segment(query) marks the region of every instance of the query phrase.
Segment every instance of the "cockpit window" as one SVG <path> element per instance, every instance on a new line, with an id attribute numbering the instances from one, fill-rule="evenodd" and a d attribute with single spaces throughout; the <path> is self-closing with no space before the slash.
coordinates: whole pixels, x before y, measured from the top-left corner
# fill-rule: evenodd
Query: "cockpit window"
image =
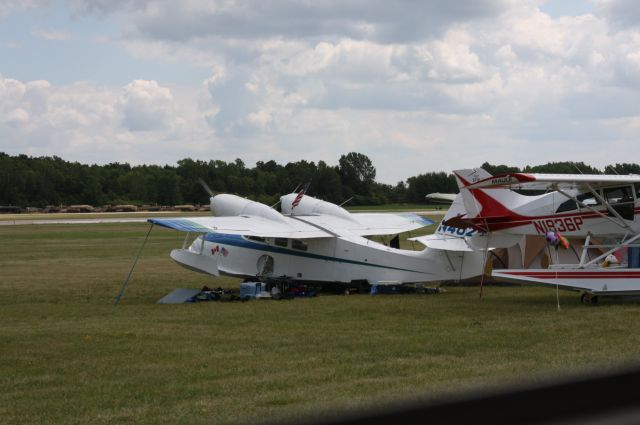
<path id="1" fill-rule="evenodd" d="M 621 217 L 626 220 L 634 220 L 634 207 L 633 186 L 623 186 L 621 187 L 607 188 L 603 190 L 603 197 L 610 205 L 613 210 Z M 614 215 L 610 210 L 609 215 L 612 216 Z"/>
<path id="2" fill-rule="evenodd" d="M 603 190 L 603 194 L 605 199 L 611 204 L 620 203 L 628 203 L 633 201 L 632 186 L 625 186 L 623 187 L 608 188 Z"/>
<path id="3" fill-rule="evenodd" d="M 600 203 L 595 196 L 591 192 L 587 192 L 579 195 L 575 198 L 580 202 L 580 206 L 593 206 L 600 205 Z M 570 199 L 560 204 L 556 211 L 557 213 L 577 210 L 579 208 L 578 203 L 572 199 Z"/>
<path id="4" fill-rule="evenodd" d="M 283 247 L 287 247 L 288 243 L 288 239 L 286 238 L 275 238 L 274 241 L 275 245 Z"/>
<path id="5" fill-rule="evenodd" d="M 292 248 L 304 251 L 307 251 L 308 247 L 306 243 L 302 241 L 297 239 L 293 239 L 292 242 Z"/>
<path id="6" fill-rule="evenodd" d="M 578 201 L 579 201 L 584 205 L 589 206 L 593 206 L 600 205 L 601 203 L 591 192 L 587 192 L 576 197 Z"/>
<path id="7" fill-rule="evenodd" d="M 570 199 L 564 202 L 557 208 L 556 213 L 571 211 L 579 209 L 577 203 L 572 199 Z"/>

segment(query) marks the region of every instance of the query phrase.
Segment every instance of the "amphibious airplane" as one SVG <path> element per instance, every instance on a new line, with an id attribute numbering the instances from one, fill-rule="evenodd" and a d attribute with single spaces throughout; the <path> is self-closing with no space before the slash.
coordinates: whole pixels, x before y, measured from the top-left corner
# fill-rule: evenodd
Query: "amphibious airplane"
<path id="1" fill-rule="evenodd" d="M 183 246 L 171 252 L 171 258 L 184 267 L 215 276 L 220 274 L 251 278 L 288 277 L 298 281 L 322 283 L 333 282 L 343 283 L 364 282 L 371 284 L 391 284 L 459 280 L 478 275 L 482 269 L 483 253 L 470 251 L 450 253 L 439 249 L 424 248 L 420 251 L 400 249 L 398 234 L 433 224 L 433 221 L 411 214 L 363 213 L 351 213 L 339 206 L 298 192 L 280 197 L 281 213 L 266 205 L 230 194 L 218 194 L 210 198 L 212 217 L 158 218 L 148 219 L 150 223 L 187 233 Z M 395 235 L 388 245 L 366 238 L 377 235 Z M 189 234 L 199 234 L 191 244 Z"/>
<path id="2" fill-rule="evenodd" d="M 582 298 L 584 302 L 595 302 L 598 295 L 616 295 L 640 293 L 640 269 L 639 256 L 640 222 L 639 218 L 640 175 L 572 175 L 513 173 L 491 176 L 482 169 L 454 171 L 464 204 L 464 213 L 444 221 L 444 225 L 473 228 L 477 232 L 466 241 L 477 250 L 513 246 L 525 235 L 539 235 L 550 239 L 573 236 L 585 238 L 582 251 L 573 263 L 565 264 L 553 263 L 553 252 L 548 256 L 552 262 L 547 268 L 533 269 L 510 269 L 493 271 L 492 276 L 497 279 L 544 284 L 587 291 Z M 523 194 L 528 190 L 539 191 L 532 195 Z M 628 249 L 628 262 L 624 256 Z"/>

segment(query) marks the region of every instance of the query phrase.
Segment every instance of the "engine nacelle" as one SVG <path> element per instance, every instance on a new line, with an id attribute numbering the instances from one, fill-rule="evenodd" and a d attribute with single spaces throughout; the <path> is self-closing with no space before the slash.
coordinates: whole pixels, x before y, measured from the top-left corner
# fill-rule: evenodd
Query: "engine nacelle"
<path id="1" fill-rule="evenodd" d="M 285 222 L 285 220 L 280 213 L 264 204 L 246 199 L 239 196 L 228 194 L 219 194 L 212 198 L 210 203 L 212 211 L 215 216 L 242 216 L 244 215 L 257 216 L 276 221 Z"/>
<path id="2" fill-rule="evenodd" d="M 281 197 L 281 210 L 284 215 L 311 215 L 324 214 L 338 217 L 349 220 L 354 220 L 350 213 L 343 208 L 335 204 L 305 195 L 302 198 L 296 207 L 292 207 L 292 203 L 296 198 L 298 194 L 292 193 Z"/>

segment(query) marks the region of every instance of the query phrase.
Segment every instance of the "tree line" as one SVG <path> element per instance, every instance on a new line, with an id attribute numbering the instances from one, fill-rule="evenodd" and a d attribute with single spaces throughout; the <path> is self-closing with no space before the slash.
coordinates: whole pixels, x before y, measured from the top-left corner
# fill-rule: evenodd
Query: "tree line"
<path id="1" fill-rule="evenodd" d="M 281 165 L 272 160 L 266 162 L 260 161 L 250 169 L 240 158 L 233 161 L 180 159 L 175 166 L 144 165 L 132 166 L 127 163 L 112 163 L 104 165 L 90 165 L 66 161 L 56 156 L 33 157 L 25 155 L 13 156 L 0 152 L 0 205 L 33 206 L 88 204 L 94 206 L 123 204 L 152 205 L 202 204 L 208 202 L 208 196 L 197 180 L 202 177 L 215 193 L 233 193 L 271 205 L 277 202 L 278 198 L 311 180 L 309 195 L 339 204 L 348 200 L 350 205 L 379 205 L 393 203 L 424 203 L 426 193 L 457 193 L 457 186 L 452 174 L 443 172 L 429 172 L 411 177 L 393 186 L 375 181 L 376 170 L 371 160 L 364 154 L 352 152 L 341 156 L 337 165 L 331 166 L 322 161 L 317 162 L 302 160 Z M 640 164 L 617 164 L 608 166 L 602 171 L 583 163 L 554 162 L 543 165 L 520 168 L 485 163 L 480 166 L 493 174 L 508 172 L 545 172 L 550 173 L 619 174 L 640 173 Z"/>

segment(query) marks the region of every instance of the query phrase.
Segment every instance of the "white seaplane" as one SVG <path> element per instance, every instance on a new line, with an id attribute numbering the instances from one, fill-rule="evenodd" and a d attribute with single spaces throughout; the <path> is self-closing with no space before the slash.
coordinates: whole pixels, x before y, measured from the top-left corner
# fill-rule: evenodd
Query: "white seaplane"
<path id="1" fill-rule="evenodd" d="M 499 280 L 535 283 L 584 291 L 581 299 L 586 303 L 597 302 L 597 295 L 623 295 L 640 294 L 640 221 L 638 217 L 640 197 L 640 175 L 576 175 L 513 173 L 491 176 L 483 169 L 454 170 L 464 205 L 464 212 L 444 221 L 443 225 L 458 228 L 469 228 L 477 231 L 464 240 L 471 248 L 483 250 L 513 246 L 521 241 L 523 236 L 539 236 L 555 242 L 566 237 L 584 238 L 582 251 L 575 251 L 575 260 L 568 263 L 554 261 L 558 254 L 547 246 L 549 263 L 539 268 L 505 269 L 492 271 L 492 276 Z M 527 195 L 531 189 L 538 192 Z"/>
<path id="2" fill-rule="evenodd" d="M 412 214 L 364 213 L 350 213 L 340 206 L 306 195 L 302 191 L 280 197 L 281 212 L 261 203 L 230 194 L 219 194 L 209 198 L 213 217 L 154 218 L 147 220 L 153 224 L 187 233 L 182 247 L 171 252 L 170 257 L 184 267 L 214 276 L 225 275 L 249 278 L 287 277 L 300 282 L 329 283 L 343 283 L 366 282 L 370 284 L 396 284 L 459 280 L 478 275 L 482 269 L 483 253 L 470 251 L 450 253 L 441 249 L 408 250 L 399 248 L 399 233 L 411 231 L 433 224 L 431 220 Z M 388 245 L 367 238 L 380 235 L 393 236 Z M 190 244 L 192 234 L 199 234 Z"/>

